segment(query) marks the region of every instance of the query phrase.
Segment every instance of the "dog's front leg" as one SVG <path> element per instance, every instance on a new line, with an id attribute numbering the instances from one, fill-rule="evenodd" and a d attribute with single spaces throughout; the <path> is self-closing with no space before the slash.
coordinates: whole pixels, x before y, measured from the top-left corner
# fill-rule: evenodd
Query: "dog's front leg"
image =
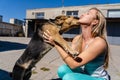
<path id="1" fill-rule="evenodd" d="M 63 37 L 58 34 L 57 34 L 53 37 L 55 37 L 55 42 L 59 44 L 64 50 L 74 58 L 79 54 L 78 52 L 74 50 L 68 45 L 67 41 L 66 41 L 62 38 Z"/>
<path id="2" fill-rule="evenodd" d="M 70 54 L 71 58 L 72 56 L 74 60 L 78 62 L 81 62 L 82 60 L 82 58 L 78 57 L 79 54 L 80 53 L 74 50 L 68 45 L 67 41 L 65 41 L 58 33 L 55 37 L 54 41 L 55 39 L 55 43 L 56 42 L 69 54 Z"/>

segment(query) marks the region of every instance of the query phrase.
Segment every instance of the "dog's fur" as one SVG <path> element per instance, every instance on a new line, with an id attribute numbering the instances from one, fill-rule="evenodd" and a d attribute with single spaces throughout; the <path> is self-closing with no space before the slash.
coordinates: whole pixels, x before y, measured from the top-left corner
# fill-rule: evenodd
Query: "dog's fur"
<path id="1" fill-rule="evenodd" d="M 44 43 L 43 32 L 45 32 L 47 29 L 53 37 L 56 43 L 57 43 L 64 49 L 74 57 L 74 55 L 76 52 L 70 48 L 65 40 L 61 37 L 59 33 L 61 33 L 61 34 L 71 28 L 75 26 L 76 27 L 78 27 L 79 26 L 78 19 L 73 17 L 65 16 L 58 16 L 54 19 L 50 19 L 50 20 L 45 19 L 41 19 L 39 25 L 40 26 L 37 26 L 36 30 L 33 36 L 26 49 L 20 58 L 17 60 L 13 69 L 12 76 L 13 80 L 29 80 L 30 77 L 32 73 L 31 72 L 32 69 L 35 65 L 48 51 L 52 49 L 53 46 L 45 42 Z"/>

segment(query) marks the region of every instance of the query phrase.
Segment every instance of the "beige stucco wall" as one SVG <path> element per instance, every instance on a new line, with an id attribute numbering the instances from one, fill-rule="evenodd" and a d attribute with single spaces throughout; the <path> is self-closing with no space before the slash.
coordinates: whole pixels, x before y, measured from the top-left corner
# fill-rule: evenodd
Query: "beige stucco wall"
<path id="1" fill-rule="evenodd" d="M 62 14 L 62 10 L 63 12 L 64 10 L 66 15 L 66 11 L 78 11 L 78 17 L 83 13 L 90 9 L 90 8 L 95 7 L 101 10 L 105 17 L 108 17 L 108 10 L 115 10 L 119 9 L 120 11 L 120 3 L 115 3 L 117 4 L 105 4 L 97 5 L 99 4 L 95 5 L 91 5 L 77 6 L 64 7 L 50 8 L 45 8 L 31 9 L 26 10 L 26 19 L 30 19 L 35 19 L 35 14 L 37 13 L 44 12 L 44 17 L 45 19 L 54 18 L 57 16 Z M 27 24 L 27 20 L 26 21 L 26 28 L 25 32 L 26 30 L 25 34 L 27 35 L 28 25 Z"/>
<path id="2" fill-rule="evenodd" d="M 75 10 L 73 11 L 78 10 L 79 11 L 79 15 L 77 16 L 79 16 L 84 12 L 93 7 L 96 7 L 101 10 L 106 17 L 107 17 L 107 11 L 111 9 L 120 9 L 120 3 L 116 3 L 118 4 L 108 4 L 96 5 L 92 5 L 78 6 L 64 7 L 52 8 L 48 8 L 34 9 L 30 9 L 26 11 L 26 18 L 35 18 L 35 13 L 40 12 L 44 12 L 45 13 L 45 17 L 46 19 L 53 18 L 56 16 L 61 15 L 62 14 L 62 10 L 67 11 L 71 11 Z"/>
<path id="3" fill-rule="evenodd" d="M 2 22 L 0 22 L 0 35 L 15 36 L 17 32 L 22 31 L 22 26 L 18 26 L 13 24 Z"/>

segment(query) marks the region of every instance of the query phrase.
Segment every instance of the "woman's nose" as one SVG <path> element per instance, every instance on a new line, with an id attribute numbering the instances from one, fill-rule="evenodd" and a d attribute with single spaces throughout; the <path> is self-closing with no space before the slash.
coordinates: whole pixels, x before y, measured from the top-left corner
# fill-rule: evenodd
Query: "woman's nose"
<path id="1" fill-rule="evenodd" d="M 82 18 L 84 15 L 85 14 L 81 14 L 80 18 Z"/>
<path id="2" fill-rule="evenodd" d="M 85 15 L 88 13 L 86 12 L 84 13 L 82 14 Z"/>
<path id="3" fill-rule="evenodd" d="M 80 16 L 83 16 L 88 13 L 84 13 Z"/>

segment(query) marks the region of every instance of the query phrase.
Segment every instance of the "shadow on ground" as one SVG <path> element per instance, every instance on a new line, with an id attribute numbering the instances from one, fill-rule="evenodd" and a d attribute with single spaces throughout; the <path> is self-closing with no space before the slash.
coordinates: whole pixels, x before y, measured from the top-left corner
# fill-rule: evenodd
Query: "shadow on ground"
<path id="1" fill-rule="evenodd" d="M 9 74 L 10 73 L 4 70 L 1 70 L 0 68 L 0 80 L 12 80 L 12 79 Z"/>
<path id="2" fill-rule="evenodd" d="M 53 80 L 63 80 L 61 78 L 57 78 L 55 79 L 50 79 Z"/>
<path id="3" fill-rule="evenodd" d="M 27 46 L 27 44 L 18 43 L 14 42 L 2 41 L 0 41 L 0 52 L 6 51 L 13 50 L 25 49 Z"/>

